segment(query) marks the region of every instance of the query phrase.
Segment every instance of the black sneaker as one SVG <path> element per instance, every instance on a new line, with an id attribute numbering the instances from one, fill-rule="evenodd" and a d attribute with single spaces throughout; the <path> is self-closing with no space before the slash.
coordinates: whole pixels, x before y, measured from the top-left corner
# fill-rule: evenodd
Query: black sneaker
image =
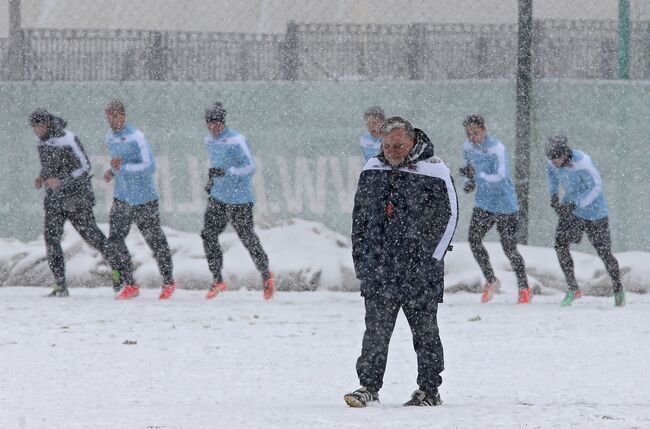
<path id="1" fill-rule="evenodd" d="M 410 400 L 405 403 L 404 406 L 434 406 L 441 405 L 442 401 L 439 394 L 437 390 L 431 393 L 422 391 L 418 389 L 419 390 L 414 391 L 412 395 Z"/>
<path id="2" fill-rule="evenodd" d="M 67 287 L 64 285 L 55 284 L 53 287 L 52 291 L 46 296 L 51 297 L 68 297 L 69 293 Z"/>
<path id="3" fill-rule="evenodd" d="M 356 408 L 365 407 L 370 403 L 379 402 L 378 392 L 365 387 L 362 387 L 346 395 L 345 394 L 344 399 L 348 406 Z"/>

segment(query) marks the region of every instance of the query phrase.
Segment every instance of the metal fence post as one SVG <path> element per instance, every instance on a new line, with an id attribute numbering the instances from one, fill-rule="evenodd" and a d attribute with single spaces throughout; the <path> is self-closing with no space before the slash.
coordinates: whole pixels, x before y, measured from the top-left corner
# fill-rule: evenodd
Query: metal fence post
<path id="1" fill-rule="evenodd" d="M 642 38 L 643 46 L 642 50 L 645 55 L 645 60 L 642 64 L 646 67 L 640 67 L 641 70 L 638 71 L 639 76 L 638 79 L 650 79 L 650 22 L 648 22 L 645 27 L 644 35 L 646 36 Z"/>
<path id="2" fill-rule="evenodd" d="M 475 57 L 476 65 L 472 74 L 476 75 L 471 77 L 481 78 L 485 78 L 490 77 L 487 64 L 489 57 L 494 53 L 489 52 L 488 45 L 488 41 L 487 37 L 483 34 L 479 34 L 478 38 L 476 42 L 476 53 Z"/>
<path id="3" fill-rule="evenodd" d="M 162 32 L 157 31 L 152 34 L 150 41 L 148 61 L 147 67 L 148 71 L 149 80 L 165 80 L 167 75 L 167 67 L 163 43 L 163 37 Z"/>
<path id="4" fill-rule="evenodd" d="M 298 25 L 293 21 L 289 21 L 287 24 L 287 28 L 283 50 L 282 73 L 283 79 L 290 81 L 298 80 L 299 75 L 298 70 L 299 66 L 298 45 L 299 47 L 298 32 Z"/>
<path id="5" fill-rule="evenodd" d="M 601 58 L 599 70 L 600 78 L 609 79 L 616 79 L 616 67 L 614 63 L 614 58 L 616 58 L 616 45 L 615 41 L 611 40 L 602 40 L 600 47 L 600 58 Z M 629 65 L 628 67 L 628 80 L 629 78 Z"/>
<path id="6" fill-rule="evenodd" d="M 8 78 L 11 80 L 23 80 L 25 76 L 25 40 L 21 25 L 21 0 L 9 0 L 9 74 Z"/>
<path id="7" fill-rule="evenodd" d="M 125 81 L 135 80 L 136 72 L 136 54 L 135 49 L 130 48 L 125 51 L 124 60 L 121 69 L 121 76 L 120 80 Z"/>
<path id="8" fill-rule="evenodd" d="M 630 78 L 629 72 L 630 58 L 629 59 L 630 52 L 630 0 L 619 0 L 618 40 L 619 41 L 618 54 L 618 78 L 621 79 L 626 80 Z"/>
<path id="9" fill-rule="evenodd" d="M 529 210 L 529 186 L 530 164 L 531 120 L 532 67 L 532 42 L 533 38 L 532 5 L 533 0 L 519 0 L 519 13 L 518 47 L 517 70 L 516 99 L 516 137 L 515 160 L 516 191 L 519 204 L 519 221 L 518 238 L 520 243 L 527 244 L 528 240 Z"/>
<path id="10" fill-rule="evenodd" d="M 250 60 L 250 52 L 252 51 L 253 45 L 242 36 L 242 41 L 240 45 L 239 56 L 239 80 L 250 80 L 250 71 L 251 67 Z"/>
<path id="11" fill-rule="evenodd" d="M 408 69 L 408 75 L 409 79 L 414 80 L 422 79 L 422 75 L 421 64 L 423 63 L 424 51 L 425 26 L 419 23 L 409 24 L 408 31 L 406 53 L 406 61 Z"/>

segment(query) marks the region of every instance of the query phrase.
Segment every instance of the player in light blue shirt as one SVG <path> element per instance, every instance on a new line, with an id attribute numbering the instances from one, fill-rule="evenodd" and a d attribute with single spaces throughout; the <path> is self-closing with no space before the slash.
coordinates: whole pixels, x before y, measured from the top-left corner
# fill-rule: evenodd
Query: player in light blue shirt
<path id="1" fill-rule="evenodd" d="M 528 284 L 524 261 L 517 248 L 518 206 L 513 183 L 510 174 L 505 146 L 495 138 L 487 134 L 484 117 L 474 114 L 466 117 L 463 123 L 467 137 L 463 149 L 466 166 L 460 169 L 461 174 L 465 176 L 464 191 L 468 193 L 476 190 L 475 206 L 473 210 L 469 231 L 469 242 L 472 252 L 486 279 L 481 299 L 484 303 L 490 301 L 495 293 L 500 287 L 500 282 L 495 276 L 487 251 L 482 242 L 488 231 L 496 224 L 502 246 L 516 274 L 518 286 L 518 303 L 523 304 L 529 303 L 531 299 L 531 289 Z"/>
<path id="2" fill-rule="evenodd" d="M 156 166 L 151 148 L 144 135 L 140 130 L 126 123 L 125 105 L 119 100 L 113 100 L 108 105 L 105 112 L 110 129 L 106 136 L 106 141 L 111 158 L 110 169 L 105 172 L 104 179 L 107 183 L 115 179 L 114 198 L 109 217 L 109 231 L 108 246 L 117 254 L 121 261 L 121 279 L 116 284 L 125 284 L 115 297 L 118 299 L 130 299 L 139 295 L 139 288 L 134 279 L 131 256 L 125 243 L 131 224 L 135 223 L 153 252 L 164 283 L 159 299 L 169 299 L 177 286 L 173 278 L 173 267 L 170 247 L 161 226 L 158 199 L 153 177 Z"/>
<path id="3" fill-rule="evenodd" d="M 208 265 L 214 280 L 205 298 L 212 299 L 219 293 L 226 290 L 227 284 L 222 277 L 223 256 L 218 237 L 230 223 L 249 253 L 262 277 L 263 296 L 266 300 L 272 298 L 274 290 L 274 275 L 269 269 L 268 257 L 255 231 L 253 214 L 254 198 L 252 187 L 252 177 L 255 172 L 255 164 L 246 139 L 242 134 L 226 126 L 226 111 L 221 102 L 217 102 L 205 111 L 204 119 L 209 132 L 204 141 L 210 160 L 209 179 L 205 190 L 209 194 L 208 203 L 204 217 L 204 227 L 201 233 Z"/>
<path id="4" fill-rule="evenodd" d="M 608 207 L 603 192 L 603 184 L 599 173 L 592 159 L 583 152 L 569 147 L 567 137 L 563 135 L 556 135 L 549 138 L 546 148 L 547 161 L 546 166 L 549 182 L 549 191 L 551 195 L 551 205 L 557 213 L 559 218 L 555 238 L 555 247 L 561 267 L 565 275 L 568 289 L 561 306 L 568 306 L 581 295 L 574 273 L 574 263 L 569 249 L 571 243 L 579 242 L 584 231 L 602 260 L 613 283 L 615 305 L 620 307 L 625 305 L 625 297 L 618 262 L 611 250 L 611 237 L 608 219 Z"/>
<path id="5" fill-rule="evenodd" d="M 380 133 L 380 128 L 385 120 L 385 115 L 383 109 L 378 106 L 372 106 L 364 112 L 363 117 L 368 131 L 360 137 L 359 144 L 364 158 L 364 162 L 377 155 L 380 151 L 382 139 Z"/>

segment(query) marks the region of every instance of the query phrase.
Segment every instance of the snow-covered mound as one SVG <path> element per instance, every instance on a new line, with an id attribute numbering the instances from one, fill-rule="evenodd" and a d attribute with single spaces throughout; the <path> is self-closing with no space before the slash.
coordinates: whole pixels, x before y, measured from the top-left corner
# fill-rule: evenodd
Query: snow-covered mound
<path id="1" fill-rule="evenodd" d="M 543 294 L 566 290 L 566 283 L 554 249 L 534 246 L 519 245 L 518 248 L 524 259 L 530 284 L 537 292 Z M 455 243 L 452 251 L 446 255 L 445 275 L 446 293 L 462 290 L 478 293 L 484 281 L 482 274 L 471 253 L 468 243 Z M 593 295 L 611 295 L 612 291 L 611 281 L 602 262 L 598 256 L 581 252 L 572 251 L 578 283 L 583 292 Z M 650 268 L 649 264 L 650 252 L 622 252 L 615 255 L 619 262 L 624 288 L 631 292 L 646 293 L 650 288 Z M 516 294 L 516 277 L 499 243 L 485 243 L 496 275 L 502 281 L 502 292 Z"/>
<path id="2" fill-rule="evenodd" d="M 278 290 L 334 290 L 357 291 L 359 284 L 355 278 L 348 237 L 335 232 L 318 223 L 295 219 L 287 223 L 257 231 L 270 259 L 271 269 L 276 273 L 276 282 Z M 52 277 L 46 260 L 44 242 L 41 238 L 27 243 L 11 238 L 0 238 L 0 284 L 46 286 L 52 284 Z M 211 279 L 199 234 L 164 228 L 173 253 L 175 279 L 180 289 L 206 289 Z M 110 271 L 99 253 L 87 246 L 70 225 L 66 224 L 63 243 L 66 260 L 68 283 L 72 286 L 94 287 L 110 285 Z M 261 280 L 247 252 L 234 232 L 225 232 L 220 239 L 224 254 L 224 277 L 232 289 L 261 287 Z M 552 293 L 556 290 L 564 290 L 565 282 L 553 249 L 528 246 L 519 246 L 526 263 L 530 284 L 540 293 Z M 446 257 L 446 293 L 462 291 L 479 292 L 484 279 L 466 243 L 454 243 L 454 249 Z M 611 294 L 611 283 L 598 256 L 572 251 L 576 266 L 576 275 L 582 289 L 588 294 L 603 295 Z M 126 241 L 133 257 L 136 280 L 145 287 L 159 287 L 161 281 L 155 261 L 141 234 L 134 227 Z M 617 254 L 626 290 L 647 293 L 650 276 L 649 252 L 626 252 Z M 486 243 L 497 276 L 502 282 L 502 292 L 515 294 L 516 284 L 515 277 L 499 243 Z M 107 233 L 108 225 L 102 224 L 100 228 Z"/>
<path id="3" fill-rule="evenodd" d="M 276 275 L 276 287 L 280 290 L 306 290 L 325 289 L 329 290 L 358 289 L 358 283 L 355 279 L 350 249 L 347 238 L 317 223 L 300 220 L 293 220 L 280 226 L 256 230 L 269 257 L 271 269 Z M 49 286 L 53 281 L 47 262 L 43 237 L 27 243 L 11 238 L 0 238 L 0 285 L 18 285 Z M 174 274 L 178 287 L 188 289 L 203 289 L 208 287 L 212 280 L 204 253 L 203 245 L 199 233 L 183 232 L 164 227 L 165 232 L 173 254 Z M 110 285 L 110 270 L 100 254 L 85 243 L 70 224 L 66 223 L 62 245 L 65 253 L 67 277 L 70 286 L 96 287 Z M 223 275 L 231 289 L 245 288 L 261 288 L 261 279 L 248 253 L 234 232 L 227 232 L 219 236 L 224 255 Z M 133 227 L 127 239 L 127 246 L 130 250 L 135 268 L 134 276 L 139 284 L 146 287 L 160 287 L 161 279 L 152 253 L 137 228 Z M 108 224 L 99 224 L 100 228 L 107 234 Z"/>

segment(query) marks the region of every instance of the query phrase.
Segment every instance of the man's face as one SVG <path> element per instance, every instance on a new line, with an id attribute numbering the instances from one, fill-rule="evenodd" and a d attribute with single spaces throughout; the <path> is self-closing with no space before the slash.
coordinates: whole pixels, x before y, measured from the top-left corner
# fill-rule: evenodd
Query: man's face
<path id="1" fill-rule="evenodd" d="M 214 121 L 212 122 L 206 122 L 206 126 L 209 131 L 213 136 L 217 136 L 222 133 L 225 128 L 225 125 L 221 122 Z"/>
<path id="2" fill-rule="evenodd" d="M 369 117 L 366 121 L 367 128 L 369 132 L 372 136 L 376 138 L 380 136 L 380 134 L 379 130 L 383 122 L 384 122 L 383 119 L 376 117 Z"/>
<path id="3" fill-rule="evenodd" d="M 565 164 L 565 163 L 568 159 L 568 155 L 564 155 L 559 158 L 553 159 L 551 159 L 552 164 L 557 168 L 558 168 Z"/>
<path id="4" fill-rule="evenodd" d="M 124 129 L 126 122 L 126 117 L 124 113 L 112 111 L 107 111 L 106 114 L 107 121 L 111 129 L 116 132 Z"/>
<path id="5" fill-rule="evenodd" d="M 42 139 L 46 135 L 47 131 L 47 125 L 45 124 L 40 123 L 32 126 L 32 128 L 34 132 L 38 137 Z"/>
<path id="6" fill-rule="evenodd" d="M 395 128 L 388 133 L 382 136 L 383 138 L 382 144 L 384 155 L 390 164 L 394 166 L 398 165 L 407 157 L 414 145 L 414 141 L 412 137 L 407 134 L 404 128 Z"/>
<path id="7" fill-rule="evenodd" d="M 486 129 L 478 125 L 474 124 L 469 126 L 465 128 L 466 134 L 468 138 L 471 143 L 477 145 L 483 143 L 485 139 L 486 133 Z"/>

